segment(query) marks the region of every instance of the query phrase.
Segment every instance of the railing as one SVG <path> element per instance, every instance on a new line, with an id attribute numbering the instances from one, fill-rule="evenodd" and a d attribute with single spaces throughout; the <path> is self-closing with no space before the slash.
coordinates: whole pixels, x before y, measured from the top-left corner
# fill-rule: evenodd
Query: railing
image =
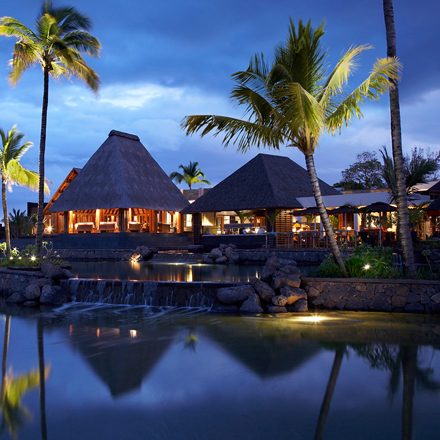
<path id="1" fill-rule="evenodd" d="M 329 239 L 323 231 L 301 231 L 299 232 L 270 232 L 266 233 L 266 248 L 309 248 L 313 249 L 324 248 L 329 248 Z M 357 244 L 357 231 L 337 230 L 334 232 L 338 245 L 346 244 L 349 247 L 355 247 Z"/>

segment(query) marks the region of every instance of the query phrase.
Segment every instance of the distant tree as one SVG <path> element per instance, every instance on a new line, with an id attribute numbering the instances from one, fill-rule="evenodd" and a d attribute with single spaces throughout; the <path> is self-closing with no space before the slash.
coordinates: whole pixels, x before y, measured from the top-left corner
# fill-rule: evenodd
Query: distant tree
<path id="1" fill-rule="evenodd" d="M 179 168 L 183 170 L 183 173 L 176 172 L 178 171 L 173 172 L 169 175 L 170 179 L 180 184 L 183 180 L 189 187 L 189 189 L 192 189 L 192 186 L 200 183 L 204 183 L 211 186 L 213 185 L 209 181 L 205 179 L 205 175 L 198 167 L 198 162 L 190 162 L 188 166 L 180 165 L 179 164 Z"/>
<path id="2" fill-rule="evenodd" d="M 376 189 L 385 188 L 385 183 L 382 178 L 382 163 L 376 158 L 377 152 L 367 151 L 361 153 L 356 156 L 356 162 L 351 165 L 341 173 L 343 179 L 333 185 L 336 188 L 342 188 L 346 190 L 369 189 Z"/>
<path id="3" fill-rule="evenodd" d="M 412 200 L 414 194 L 418 189 L 416 184 L 425 183 L 435 178 L 440 167 L 440 152 L 434 153 L 429 150 L 426 151 L 422 148 L 414 147 L 411 151 L 411 155 L 405 155 L 403 158 L 403 166 L 402 173 L 404 180 L 406 193 L 408 200 Z M 380 151 L 383 163 L 382 168 L 382 176 L 391 192 L 391 201 L 397 201 L 397 179 L 395 169 L 395 163 L 388 153 L 386 147 L 382 147 Z"/>
<path id="4" fill-rule="evenodd" d="M 0 35 L 14 38 L 18 41 L 14 45 L 13 57 L 10 63 L 12 68 L 9 78 L 11 84 L 15 86 L 25 71 L 36 64 L 40 64 L 43 72 L 44 84 L 39 155 L 39 179 L 38 215 L 36 241 L 37 251 L 39 257 L 41 253 L 43 230 L 44 232 L 43 217 L 45 183 L 44 175 L 47 117 L 49 90 L 49 76 L 56 78 L 73 76 L 84 82 L 96 93 L 100 84 L 99 76 L 85 61 L 82 54 L 87 54 L 95 57 L 99 55 L 101 47 L 100 42 L 88 32 L 91 27 L 90 19 L 72 7 L 65 7 L 55 8 L 50 0 L 44 0 L 40 13 L 35 24 L 35 32 L 12 17 L 0 17 Z"/>
<path id="5" fill-rule="evenodd" d="M 11 214 L 10 212 L 9 215 L 9 222 L 11 234 L 12 237 L 17 237 L 18 235 L 22 235 L 23 231 L 26 229 L 27 225 L 27 216 L 26 216 L 24 211 L 20 211 L 20 209 L 17 210 L 13 209 Z"/>
<path id="6" fill-rule="evenodd" d="M 38 173 L 24 169 L 20 163 L 21 158 L 33 144 L 32 142 L 26 142 L 22 145 L 22 141 L 25 135 L 17 130 L 15 124 L 10 131 L 6 133 L 3 129 L 0 128 L 1 145 L 0 148 L 0 168 L 2 183 L 2 200 L 5 228 L 5 234 L 7 250 L 7 254 L 11 252 L 10 237 L 10 231 L 7 204 L 6 195 L 6 187 L 12 192 L 12 185 L 24 186 L 36 191 L 38 187 L 39 178 Z M 48 192 L 47 184 L 44 185 L 47 192 Z"/>

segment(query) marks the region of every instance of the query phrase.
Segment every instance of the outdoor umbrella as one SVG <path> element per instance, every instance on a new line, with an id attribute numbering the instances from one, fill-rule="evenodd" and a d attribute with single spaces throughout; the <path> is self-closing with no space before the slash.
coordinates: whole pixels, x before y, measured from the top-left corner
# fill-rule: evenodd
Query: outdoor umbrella
<path id="1" fill-rule="evenodd" d="M 314 228 L 316 232 L 316 214 L 319 214 L 319 211 L 317 207 L 315 206 L 316 207 L 311 207 L 295 211 L 290 213 L 290 214 L 294 216 L 298 216 L 313 215 L 314 219 Z"/>
<path id="2" fill-rule="evenodd" d="M 355 212 L 355 209 L 351 207 L 347 206 L 341 206 L 341 207 L 333 209 L 328 209 L 327 211 L 329 215 L 344 214 L 344 227 L 346 230 L 346 214 Z"/>
<path id="3" fill-rule="evenodd" d="M 381 246 L 382 242 L 381 231 L 381 216 L 380 214 L 385 212 L 396 212 L 397 208 L 389 204 L 382 202 L 376 202 L 366 206 L 366 211 L 369 212 L 375 212 L 379 213 L 379 245 Z"/>

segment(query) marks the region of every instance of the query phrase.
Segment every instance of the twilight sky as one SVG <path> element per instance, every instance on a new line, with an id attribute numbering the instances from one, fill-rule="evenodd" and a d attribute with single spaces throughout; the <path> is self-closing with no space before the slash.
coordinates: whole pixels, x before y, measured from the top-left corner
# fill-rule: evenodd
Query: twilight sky
<path id="1" fill-rule="evenodd" d="M 103 84 L 97 97 L 78 80 L 50 81 L 46 160 L 46 175 L 53 183 L 52 194 L 73 167 L 82 167 L 105 140 L 112 129 L 136 134 L 167 174 L 192 161 L 198 161 L 207 178 L 215 185 L 259 153 L 255 147 L 245 154 L 237 153 L 234 146 L 224 149 L 219 138 L 186 137 L 179 124 L 183 117 L 192 114 L 215 114 L 241 117 L 242 109 L 234 107 L 229 98 L 232 85 L 230 74 L 247 68 L 251 56 L 260 51 L 270 60 L 275 46 L 285 40 L 290 15 L 294 22 L 311 19 L 315 28 L 325 19 L 326 33 L 321 42 L 328 51 L 327 64 L 333 68 L 339 56 L 352 45 L 372 44 L 374 49 L 364 53 L 350 84 L 357 86 L 365 77 L 376 59 L 386 56 L 385 28 L 381 0 L 367 2 L 349 0 L 288 0 L 224 0 L 220 1 L 182 0 L 147 1 L 123 0 L 54 0 L 55 6 L 72 5 L 89 16 L 93 23 L 92 33 L 102 44 L 101 58 L 85 58 L 100 76 Z M 394 1 L 397 38 L 397 54 L 404 65 L 400 91 L 404 153 L 416 146 L 439 151 L 440 69 L 440 27 L 438 23 L 440 4 L 439 0 Z M 334 137 L 326 134 L 321 140 L 321 148 L 315 153 L 318 176 L 331 185 L 341 179 L 341 171 L 356 160 L 356 154 L 368 150 L 377 150 L 383 145 L 391 148 L 388 95 L 379 102 L 367 103 L 363 108 L 364 117 Z M 6 77 L 15 39 L 0 36 L 0 127 L 8 131 L 14 123 L 35 145 L 22 159 L 23 166 L 37 171 L 43 79 L 41 68 L 37 66 L 28 70 L 15 88 L 10 87 Z M 39 0 L 2 1 L 0 16 L 12 16 L 33 29 L 41 4 Z M 37 201 L 37 194 L 15 186 L 13 193 L 8 195 L 8 208 L 25 210 L 27 201 Z M 260 151 L 287 156 L 305 168 L 303 155 L 295 149 L 286 148 L 276 152 L 270 149 Z"/>

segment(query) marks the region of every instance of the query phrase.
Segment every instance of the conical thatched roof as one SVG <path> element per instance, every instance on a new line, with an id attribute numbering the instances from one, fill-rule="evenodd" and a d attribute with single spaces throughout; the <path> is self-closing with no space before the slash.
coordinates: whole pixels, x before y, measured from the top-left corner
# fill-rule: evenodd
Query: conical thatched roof
<path id="1" fill-rule="evenodd" d="M 307 171 L 287 157 L 264 154 L 259 154 L 208 192 L 182 211 L 182 213 L 231 211 L 242 210 L 303 208 L 296 198 L 314 196 Z M 319 179 L 322 195 L 336 195 L 340 194 L 337 190 Z"/>
<path id="2" fill-rule="evenodd" d="M 178 189 L 141 143 L 137 136 L 112 130 L 108 138 L 92 156 L 75 179 L 68 186 L 50 208 L 49 212 L 58 212 L 74 210 L 84 210 L 126 208 L 139 208 L 163 211 L 179 211 L 187 206 L 188 202 Z"/>

